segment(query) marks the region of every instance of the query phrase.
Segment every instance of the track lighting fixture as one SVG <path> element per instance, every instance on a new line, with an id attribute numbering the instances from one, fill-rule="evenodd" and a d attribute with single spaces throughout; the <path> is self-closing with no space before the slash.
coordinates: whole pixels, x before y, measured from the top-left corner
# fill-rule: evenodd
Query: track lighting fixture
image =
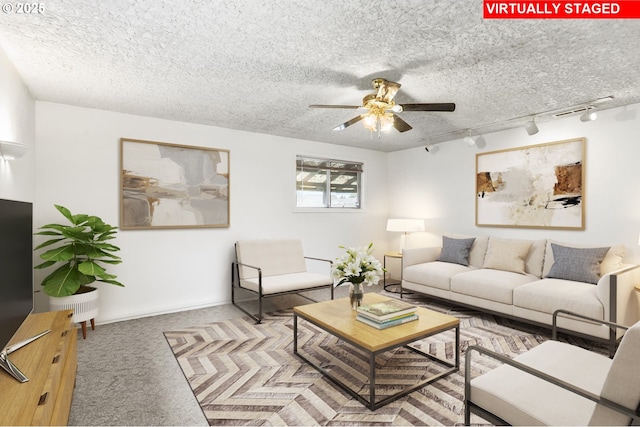
<path id="1" fill-rule="evenodd" d="M 597 119 L 597 114 L 592 106 L 588 106 L 586 109 L 585 113 L 580 116 L 580 120 L 583 122 L 593 121 Z"/>
<path id="2" fill-rule="evenodd" d="M 476 141 L 472 138 L 471 134 L 471 130 L 468 130 L 467 132 L 467 136 L 464 137 L 464 140 L 466 144 L 470 147 L 474 146 L 476 143 Z"/>
<path id="3" fill-rule="evenodd" d="M 540 131 L 539 130 L 535 122 L 535 118 L 534 116 L 531 120 L 526 123 L 525 123 L 524 127 L 527 133 L 531 136 L 536 134 Z"/>
<path id="4" fill-rule="evenodd" d="M 425 150 L 430 153 L 434 153 L 435 152 L 435 148 L 434 144 L 429 144 L 425 146 Z"/>
<path id="5" fill-rule="evenodd" d="M 596 109 L 603 109 L 604 104 L 614 99 L 614 96 L 607 96 L 602 98 L 586 101 L 580 104 L 547 111 L 532 112 L 525 116 L 520 116 L 507 119 L 500 122 L 493 122 L 480 125 L 466 129 L 459 129 L 435 135 L 430 135 L 429 140 L 438 143 L 448 141 L 453 139 L 457 140 L 463 138 L 466 144 L 470 146 L 474 145 L 479 148 L 484 147 L 483 134 L 508 129 L 514 129 L 518 127 L 523 126 L 528 135 L 532 136 L 540 132 L 535 120 L 540 119 L 544 121 L 549 118 L 563 118 L 580 114 L 580 120 L 584 122 L 592 121 L 597 119 Z M 428 152 L 431 148 L 424 147 Z M 473 131 L 474 136 L 470 135 Z"/>

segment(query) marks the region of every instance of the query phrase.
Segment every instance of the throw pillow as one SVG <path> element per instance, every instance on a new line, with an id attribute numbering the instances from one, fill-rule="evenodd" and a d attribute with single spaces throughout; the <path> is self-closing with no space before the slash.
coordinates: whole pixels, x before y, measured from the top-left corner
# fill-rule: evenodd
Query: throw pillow
<path id="1" fill-rule="evenodd" d="M 552 243 L 551 246 L 553 253 L 554 263 L 546 277 L 551 278 L 555 278 L 597 284 L 600 277 L 600 266 L 610 247 L 594 248 L 575 248 L 562 246 Z"/>
<path id="2" fill-rule="evenodd" d="M 532 245 L 532 241 L 498 239 L 490 237 L 487 252 L 483 265 L 483 268 L 495 269 L 523 274 L 525 274 L 525 261 L 528 253 Z"/>
<path id="3" fill-rule="evenodd" d="M 476 236 L 470 235 L 449 233 L 445 233 L 444 236 L 455 239 L 462 239 L 475 238 L 470 250 L 468 260 L 469 266 L 473 266 L 479 268 L 481 268 L 484 260 L 487 248 L 489 237 L 487 236 Z"/>
<path id="4" fill-rule="evenodd" d="M 475 240 L 475 238 L 459 239 L 453 239 L 443 235 L 443 244 L 441 253 L 438 259 L 440 261 L 460 264 L 465 266 L 469 266 L 469 255 L 471 247 Z"/>
<path id="5" fill-rule="evenodd" d="M 600 276 L 616 271 L 624 266 L 623 260 L 625 255 L 625 246 L 622 244 L 614 244 L 609 250 L 603 260 L 600 267 Z M 594 248 L 593 245 L 575 243 L 558 241 L 549 239 L 547 242 L 546 249 L 543 272 L 543 277 L 547 276 L 554 262 L 553 252 L 551 248 L 551 244 L 556 244 L 567 247 L 576 248 Z"/>

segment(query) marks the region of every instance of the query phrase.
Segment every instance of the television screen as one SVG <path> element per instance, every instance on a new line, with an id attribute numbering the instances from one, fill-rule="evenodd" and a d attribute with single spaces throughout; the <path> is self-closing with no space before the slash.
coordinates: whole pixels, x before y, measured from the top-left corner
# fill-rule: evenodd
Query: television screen
<path id="1" fill-rule="evenodd" d="M 33 244 L 32 203 L 0 199 L 0 350 L 4 349 L 22 323 L 31 312 L 33 308 Z"/>

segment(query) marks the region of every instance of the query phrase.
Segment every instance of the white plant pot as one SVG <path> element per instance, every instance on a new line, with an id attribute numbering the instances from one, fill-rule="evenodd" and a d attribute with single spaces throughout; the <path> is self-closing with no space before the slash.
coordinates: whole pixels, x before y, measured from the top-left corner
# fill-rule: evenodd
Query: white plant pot
<path id="1" fill-rule="evenodd" d="M 95 287 L 93 291 L 62 297 L 49 297 L 50 310 L 56 311 L 72 309 L 74 311 L 73 320 L 76 323 L 80 323 L 97 317 L 98 313 L 98 289 Z"/>

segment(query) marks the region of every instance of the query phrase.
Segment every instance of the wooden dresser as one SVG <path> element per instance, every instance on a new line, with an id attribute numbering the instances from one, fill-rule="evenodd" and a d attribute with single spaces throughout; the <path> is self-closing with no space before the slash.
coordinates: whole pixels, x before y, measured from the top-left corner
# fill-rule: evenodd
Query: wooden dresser
<path id="1" fill-rule="evenodd" d="M 15 335 L 12 343 L 27 339 L 49 328 L 51 332 L 11 354 L 10 359 L 30 380 L 25 383 L 20 383 L 0 369 L 0 425 L 67 425 L 75 382 L 77 366 L 77 331 L 71 322 L 72 310 L 40 313 L 30 315 Z"/>

